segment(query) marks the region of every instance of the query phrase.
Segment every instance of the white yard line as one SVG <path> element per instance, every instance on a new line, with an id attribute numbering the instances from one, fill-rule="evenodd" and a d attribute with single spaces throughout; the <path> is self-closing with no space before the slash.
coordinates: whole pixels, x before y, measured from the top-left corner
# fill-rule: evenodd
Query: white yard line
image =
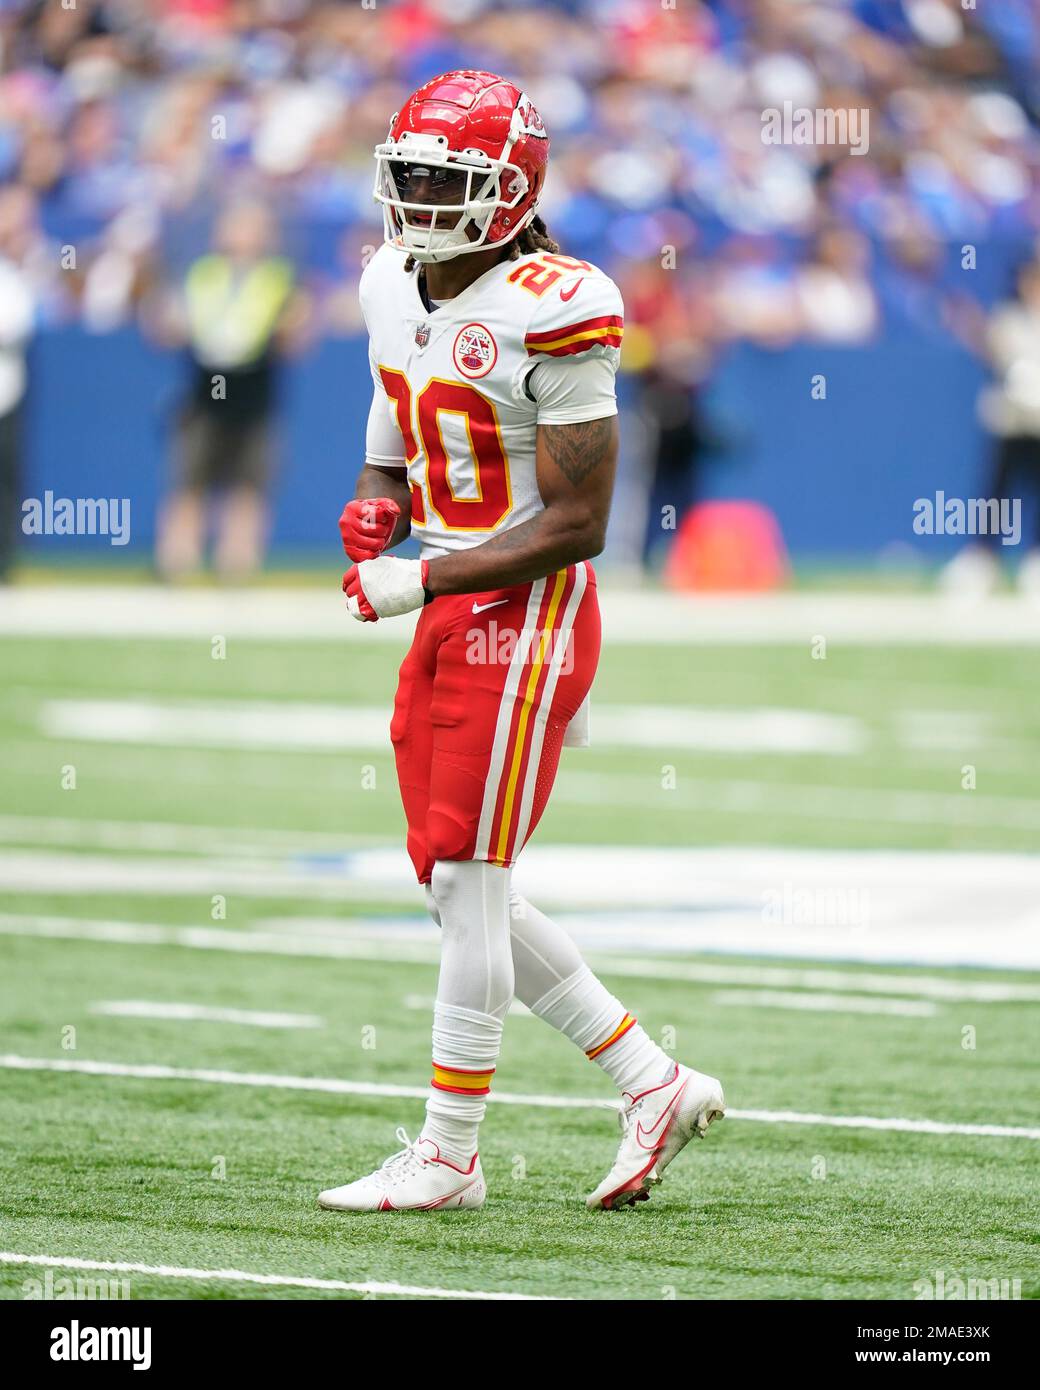
<path id="1" fill-rule="evenodd" d="M 722 1006 L 764 1008 L 803 1011 L 918 1017 L 933 1017 L 939 1008 L 934 1002 L 903 999 L 874 997 L 866 999 L 848 995 L 832 994 L 798 993 L 764 990 L 730 990 L 713 993 L 710 1003 Z"/>
<path id="2" fill-rule="evenodd" d="M 88 1010 L 95 1015 L 191 1022 L 212 1022 L 278 1029 L 306 1029 L 324 1027 L 324 1019 L 315 1015 L 220 1008 L 194 1004 L 136 1000 L 93 1001 Z"/>
<path id="3" fill-rule="evenodd" d="M 138 922 L 0 913 L 0 935 L 145 946 L 162 946 L 241 953 L 424 964 L 439 961 L 439 945 L 432 928 L 416 918 L 373 918 L 342 922 L 335 919 L 276 919 L 255 923 L 256 930 L 199 926 L 180 927 Z M 951 1002 L 1006 1003 L 1040 1003 L 1040 985 L 1003 981 L 961 981 L 937 977 L 774 966 L 747 966 L 673 960 L 666 956 L 630 958 L 597 951 L 590 958 L 602 974 L 705 985 L 771 986 L 859 994 L 901 994 Z M 571 928 L 571 919 L 561 914 L 561 923 Z"/>
<path id="4" fill-rule="evenodd" d="M 986 1124 L 965 1124 L 913 1119 L 861 1116 L 840 1116 L 801 1112 L 754 1109 L 746 1110 L 727 1109 L 726 1116 L 753 1122 L 771 1124 L 790 1124 L 942 1135 L 965 1135 L 1002 1138 L 1019 1138 L 1035 1141 L 1040 1140 L 1040 1128 L 1007 1126 Z"/>
<path id="5" fill-rule="evenodd" d="M 120 1261 L 102 1261 L 59 1256 L 26 1254 L 18 1252 L 0 1251 L 0 1264 L 143 1275 L 164 1278 L 217 1282 L 246 1283 L 274 1287 L 292 1287 L 322 1291 L 358 1293 L 362 1294 L 488 1301 L 556 1301 L 551 1296 L 441 1288 L 372 1281 L 356 1282 L 291 1275 L 265 1274 L 233 1269 L 205 1269 Z"/>
<path id="6" fill-rule="evenodd" d="M 402 1086 L 386 1083 L 357 1082 L 335 1078 L 303 1077 L 281 1074 L 241 1072 L 203 1068 L 183 1068 L 157 1064 L 129 1064 L 101 1061 L 25 1057 L 13 1054 L 0 1055 L 0 1069 L 73 1073 L 99 1077 L 119 1077 L 155 1081 L 176 1081 L 399 1099 L 428 1099 L 429 1087 Z M 609 1100 L 574 1100 L 561 1097 L 539 1096 L 499 1093 L 488 1098 L 507 1105 L 529 1105 L 542 1108 L 564 1109 L 571 1108 L 616 1110 L 616 1104 Z"/>
<path id="7" fill-rule="evenodd" d="M 606 640 L 613 643 L 691 645 L 801 644 L 807 650 L 818 635 L 834 645 L 865 644 L 1036 645 L 1040 638 L 1040 608 L 1018 595 L 1004 593 L 975 601 L 956 600 L 943 594 L 890 594 L 818 590 L 755 595 L 677 594 L 655 588 L 613 588 L 607 574 L 599 590 Z M 363 628 L 349 619 L 336 584 L 319 588 L 266 586 L 262 589 L 167 590 L 151 585 L 61 585 L 44 587 L 15 586 L 6 594 L 0 612 L 0 635 L 172 639 L 192 639 L 209 646 L 213 637 L 293 642 L 315 640 L 343 645 L 387 645 L 403 653 L 412 635 L 416 614 Z"/>
<path id="8" fill-rule="evenodd" d="M 13 1054 L 0 1055 L 0 1069 L 73 1073 L 103 1077 L 120 1077 L 158 1081 L 180 1081 L 387 1098 L 428 1099 L 429 1087 L 412 1087 L 328 1078 L 262 1073 L 242 1073 L 216 1069 L 180 1068 L 154 1064 L 140 1065 L 98 1061 L 25 1057 Z M 727 1117 L 762 1123 L 792 1123 L 847 1128 L 861 1128 L 937 1134 L 1040 1140 L 1040 1128 L 864 1116 L 840 1116 L 784 1111 L 727 1109 Z M 493 1092 L 487 1098 L 494 1103 L 535 1108 L 617 1110 L 617 1103 L 610 1100 Z"/>
<path id="9" fill-rule="evenodd" d="M 47 738 L 154 746 L 324 753 L 328 752 L 389 749 L 389 707 L 291 701 L 183 699 L 178 701 L 140 697 L 132 699 L 53 699 L 44 701 L 38 711 L 39 729 Z M 597 747 L 646 748 L 742 754 L 861 754 L 869 744 L 864 724 L 854 716 L 791 708 L 709 708 L 696 706 L 599 704 L 595 706 L 595 738 Z"/>

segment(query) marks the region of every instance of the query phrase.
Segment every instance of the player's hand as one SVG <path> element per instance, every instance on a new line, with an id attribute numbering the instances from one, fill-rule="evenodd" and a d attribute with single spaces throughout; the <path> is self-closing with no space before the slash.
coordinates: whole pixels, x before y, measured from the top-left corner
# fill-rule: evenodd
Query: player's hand
<path id="1" fill-rule="evenodd" d="M 356 499 L 346 505 L 338 522 L 345 552 L 350 559 L 356 562 L 368 560 L 380 555 L 390 541 L 400 516 L 400 508 L 394 500 L 385 497 Z"/>
<path id="2" fill-rule="evenodd" d="M 375 622 L 381 617 L 396 616 L 422 607 L 427 600 L 425 585 L 429 562 L 389 556 L 382 556 L 356 564 L 344 575 L 342 587 L 347 597 L 347 610 L 359 621 Z"/>

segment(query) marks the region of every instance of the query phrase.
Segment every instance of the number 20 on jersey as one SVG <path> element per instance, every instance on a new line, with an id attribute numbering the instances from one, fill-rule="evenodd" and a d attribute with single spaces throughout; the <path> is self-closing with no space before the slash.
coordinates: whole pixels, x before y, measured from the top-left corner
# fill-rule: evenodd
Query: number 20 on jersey
<path id="1" fill-rule="evenodd" d="M 427 524 L 426 503 L 447 529 L 493 531 L 512 509 L 508 464 L 493 404 L 470 384 L 433 377 L 414 398 L 414 420 L 426 459 L 425 492 L 413 483 L 411 489 L 412 520 L 418 525 Z M 440 417 L 444 413 L 460 415 L 465 422 L 477 491 L 475 499 L 456 496 L 448 474 L 449 460 L 441 432 Z M 404 440 L 408 464 L 420 453 L 413 422 L 413 391 L 404 373 L 380 365 L 379 372 L 386 393 L 395 405 L 397 423 Z"/>

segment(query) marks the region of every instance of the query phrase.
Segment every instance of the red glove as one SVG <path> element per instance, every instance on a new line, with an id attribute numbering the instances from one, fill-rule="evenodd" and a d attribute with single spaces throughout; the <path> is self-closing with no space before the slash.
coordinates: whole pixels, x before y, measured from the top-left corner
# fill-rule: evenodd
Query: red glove
<path id="1" fill-rule="evenodd" d="M 381 554 L 390 540 L 400 516 L 400 509 L 397 503 L 389 498 L 354 499 L 346 505 L 338 522 L 345 552 L 352 561 L 359 562 L 374 558 Z"/>

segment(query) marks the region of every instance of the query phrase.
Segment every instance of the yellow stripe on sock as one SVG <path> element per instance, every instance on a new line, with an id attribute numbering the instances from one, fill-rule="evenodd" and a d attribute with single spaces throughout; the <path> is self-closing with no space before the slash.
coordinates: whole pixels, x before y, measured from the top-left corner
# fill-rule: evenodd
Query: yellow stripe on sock
<path id="1" fill-rule="evenodd" d="M 626 1013 L 620 1024 L 606 1040 L 586 1053 L 588 1059 L 593 1060 L 618 1040 L 634 1026 L 637 1021 L 635 1017 L 630 1014 Z"/>
<path id="2" fill-rule="evenodd" d="M 435 1088 L 468 1093 L 486 1093 L 490 1088 L 491 1079 L 494 1073 L 494 1068 L 480 1072 L 461 1071 L 443 1067 L 434 1062 L 432 1084 Z"/>

